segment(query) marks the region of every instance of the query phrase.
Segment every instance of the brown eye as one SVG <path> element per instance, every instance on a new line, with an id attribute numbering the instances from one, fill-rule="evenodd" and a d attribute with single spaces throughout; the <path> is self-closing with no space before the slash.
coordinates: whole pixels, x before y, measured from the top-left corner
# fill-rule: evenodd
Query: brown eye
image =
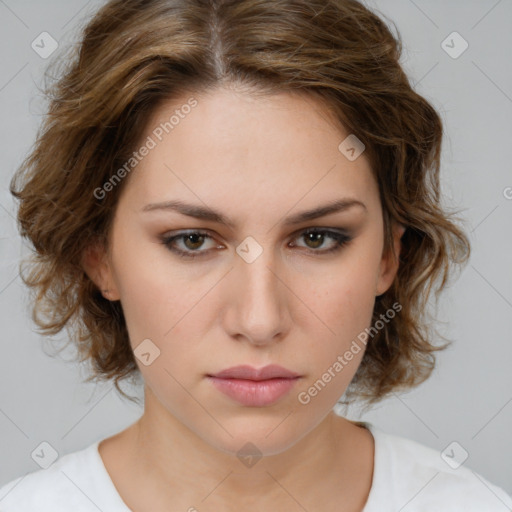
<path id="1" fill-rule="evenodd" d="M 203 246 L 206 240 L 210 239 L 213 240 L 211 236 L 206 233 L 196 231 L 192 232 L 184 232 L 169 236 L 162 237 L 161 241 L 170 251 L 184 258 L 193 258 L 202 256 L 211 251 L 208 249 L 200 250 Z M 177 247 L 177 242 L 181 242 L 181 247 Z"/>
<path id="2" fill-rule="evenodd" d="M 305 240 L 306 246 L 312 252 L 322 254 L 331 253 L 339 250 L 351 240 L 351 237 L 343 233 L 335 231 L 323 229 L 309 229 L 299 234 L 298 238 Z M 325 243 L 326 239 L 332 239 L 331 246 L 323 250 L 319 250 Z"/>
<path id="3" fill-rule="evenodd" d="M 204 249 L 205 241 L 214 239 L 210 235 L 204 232 L 196 231 L 191 231 L 165 236 L 161 238 L 162 243 L 172 252 L 183 258 L 191 258 L 202 257 L 210 253 L 212 248 L 223 248 L 223 245 L 219 245 Z M 320 255 L 329 253 L 333 253 L 339 250 L 351 240 L 351 237 L 343 233 L 331 230 L 323 229 L 310 229 L 300 233 L 296 238 L 304 240 L 307 245 L 304 246 L 292 244 L 292 246 L 299 247 L 303 247 L 313 253 Z M 329 248 L 319 249 L 325 245 L 328 239 L 332 240 Z"/>
<path id="4" fill-rule="evenodd" d="M 200 248 L 204 242 L 205 236 L 200 234 L 194 233 L 193 234 L 183 235 L 183 239 L 184 243 L 187 247 L 187 248 L 192 250 Z"/>
<path id="5" fill-rule="evenodd" d="M 314 232 L 312 233 L 308 233 L 304 235 L 306 240 L 308 244 L 311 243 L 311 248 L 316 249 L 320 247 L 324 241 L 324 233 Z"/>

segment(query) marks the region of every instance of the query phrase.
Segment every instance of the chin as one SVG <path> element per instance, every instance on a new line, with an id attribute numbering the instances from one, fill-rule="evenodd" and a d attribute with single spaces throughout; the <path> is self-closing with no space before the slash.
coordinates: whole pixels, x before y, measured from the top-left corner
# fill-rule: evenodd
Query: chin
<path id="1" fill-rule="evenodd" d="M 220 427 L 203 432 L 196 432 L 204 441 L 217 450 L 239 458 L 245 456 L 268 456 L 277 455 L 286 451 L 291 448 L 310 432 L 316 425 L 315 421 L 306 422 L 288 411 L 283 410 L 281 414 L 264 417 L 256 418 L 254 414 L 248 415 L 243 418 L 232 419 L 228 421 L 219 421 L 224 428 Z"/>

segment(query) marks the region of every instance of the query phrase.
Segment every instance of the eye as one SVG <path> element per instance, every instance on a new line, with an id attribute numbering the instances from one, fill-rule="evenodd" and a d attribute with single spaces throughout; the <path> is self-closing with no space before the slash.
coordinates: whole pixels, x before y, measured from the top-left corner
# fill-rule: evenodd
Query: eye
<path id="1" fill-rule="evenodd" d="M 331 253 L 338 251 L 352 239 L 344 233 L 328 229 L 318 228 L 313 228 L 300 233 L 298 239 L 303 238 L 306 242 L 306 249 L 312 249 L 310 252 L 322 254 Z M 322 250 L 316 250 L 320 247 L 324 245 L 325 240 L 330 238 L 332 241 L 330 247 Z"/>
<path id="2" fill-rule="evenodd" d="M 188 258 L 194 258 L 210 251 L 198 251 L 198 249 L 202 247 L 206 239 L 212 239 L 212 237 L 206 233 L 198 231 L 192 231 L 190 232 L 184 232 L 169 236 L 165 236 L 162 238 L 162 242 L 168 249 L 181 257 Z M 182 242 L 184 248 L 176 248 L 176 242 Z M 217 248 L 221 248 L 224 246 L 220 246 Z"/>
<path id="3" fill-rule="evenodd" d="M 192 259 L 197 257 L 201 257 L 210 252 L 210 249 L 204 250 L 200 250 L 204 245 L 206 240 L 214 240 L 208 233 L 197 231 L 191 231 L 189 232 L 183 232 L 172 235 L 166 235 L 161 238 L 161 242 L 172 252 L 183 258 L 187 258 Z M 333 253 L 339 250 L 352 239 L 344 233 L 327 229 L 317 228 L 313 228 L 300 232 L 295 239 L 303 238 L 306 242 L 305 248 L 311 253 L 320 255 L 322 254 Z M 327 239 L 331 239 L 331 243 L 330 248 L 319 250 L 319 247 L 322 247 Z M 304 247 L 293 243 L 292 242 L 291 247 Z M 217 245 L 218 250 L 225 247 L 221 245 Z"/>

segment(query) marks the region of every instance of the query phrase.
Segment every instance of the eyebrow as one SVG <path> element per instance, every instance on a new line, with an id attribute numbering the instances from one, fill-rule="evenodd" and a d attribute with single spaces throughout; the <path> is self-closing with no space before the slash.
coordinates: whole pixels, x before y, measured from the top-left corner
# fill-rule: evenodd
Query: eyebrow
<path id="1" fill-rule="evenodd" d="M 219 223 L 227 226 L 233 229 L 235 226 L 234 222 L 221 213 L 214 210 L 208 207 L 186 203 L 180 200 L 171 200 L 163 202 L 150 204 L 143 207 L 142 211 L 146 212 L 155 210 L 174 211 L 184 215 L 203 220 Z M 361 201 L 351 198 L 342 198 L 327 204 L 289 216 L 282 222 L 286 226 L 295 225 L 331 214 L 344 211 L 356 206 L 362 207 L 367 212 L 366 205 Z"/>

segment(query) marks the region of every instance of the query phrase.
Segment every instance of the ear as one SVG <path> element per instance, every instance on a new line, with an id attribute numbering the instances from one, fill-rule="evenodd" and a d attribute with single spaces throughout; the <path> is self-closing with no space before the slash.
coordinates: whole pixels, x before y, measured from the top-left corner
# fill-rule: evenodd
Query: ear
<path id="1" fill-rule="evenodd" d="M 389 288 L 393 282 L 397 273 L 399 265 L 399 258 L 401 247 L 401 238 L 406 228 L 401 224 L 394 222 L 392 227 L 393 237 L 393 243 L 395 255 L 393 257 L 393 252 L 389 250 L 383 253 L 376 285 L 376 291 L 375 295 L 379 296 L 385 293 Z"/>
<path id="2" fill-rule="evenodd" d="M 114 281 L 111 267 L 105 247 L 101 242 L 94 242 L 85 249 L 82 255 L 81 263 L 84 270 L 88 276 L 96 285 L 107 300 L 113 301 L 120 300 L 120 295 Z"/>

